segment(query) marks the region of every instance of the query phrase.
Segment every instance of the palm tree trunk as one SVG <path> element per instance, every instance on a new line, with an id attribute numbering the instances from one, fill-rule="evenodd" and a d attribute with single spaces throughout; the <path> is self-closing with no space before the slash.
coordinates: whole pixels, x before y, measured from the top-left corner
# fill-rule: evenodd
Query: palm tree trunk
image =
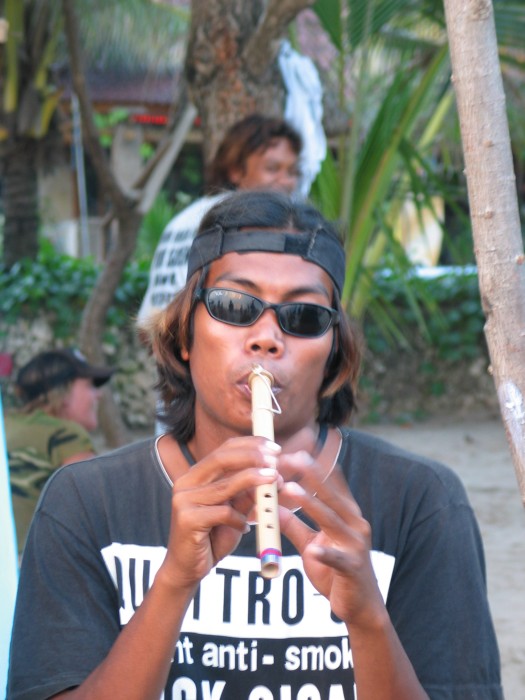
<path id="1" fill-rule="evenodd" d="M 38 251 L 38 229 L 39 225 L 38 206 L 38 185 L 37 168 L 35 155 L 36 145 L 32 138 L 19 137 L 4 147 L 3 170 L 3 196 L 5 217 L 4 230 L 4 250 L 3 257 L 4 265 L 8 268 L 23 257 L 36 258 Z"/>
<path id="2" fill-rule="evenodd" d="M 185 69 L 190 95 L 201 118 L 202 124 L 204 157 L 206 162 L 210 161 L 228 128 L 245 116 L 254 112 L 260 112 L 266 115 L 282 116 L 285 97 L 284 85 L 276 61 L 281 39 L 285 36 L 288 25 L 302 9 L 312 4 L 312 0 L 277 0 L 241 2 L 234 0 L 192 0 L 191 20 Z"/>

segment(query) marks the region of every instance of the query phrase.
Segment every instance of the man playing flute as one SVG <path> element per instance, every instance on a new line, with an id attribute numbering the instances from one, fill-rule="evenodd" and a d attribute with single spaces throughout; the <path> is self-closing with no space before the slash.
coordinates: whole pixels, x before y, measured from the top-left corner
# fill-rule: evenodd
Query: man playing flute
<path id="1" fill-rule="evenodd" d="M 345 267 L 344 251 L 332 226 L 311 206 L 274 192 L 238 192 L 225 198 L 205 215 L 190 252 L 187 284 L 151 326 L 151 345 L 157 361 L 167 433 L 59 471 L 46 486 L 30 531 L 22 565 L 11 652 L 8 700 L 55 698 L 110 700 L 352 700 L 502 700 L 498 651 L 487 600 L 482 546 L 477 524 L 463 487 L 452 471 L 347 426 L 353 411 L 360 356 L 359 340 L 340 304 Z M 254 495 L 258 487 L 277 483 L 282 552 L 279 577 L 263 579 L 256 553 Z M 272 393 L 281 411 L 274 416 L 275 441 L 252 434 L 250 376 L 256 366 L 273 376 Z"/>

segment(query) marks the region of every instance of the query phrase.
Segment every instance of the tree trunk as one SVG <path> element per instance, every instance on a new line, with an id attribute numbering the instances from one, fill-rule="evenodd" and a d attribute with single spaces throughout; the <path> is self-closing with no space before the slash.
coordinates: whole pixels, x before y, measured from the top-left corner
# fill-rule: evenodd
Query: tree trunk
<path id="1" fill-rule="evenodd" d="M 281 114 L 284 101 L 284 91 L 276 63 L 280 40 L 290 22 L 301 9 L 312 4 L 314 0 L 215 0 L 193 0 L 190 42 L 188 50 L 187 67 L 193 99 L 200 112 L 204 133 L 205 157 L 209 159 L 227 128 L 236 121 L 251 112 L 259 110 L 269 114 Z M 118 224 L 118 235 L 95 288 L 83 314 L 79 344 L 92 361 L 102 361 L 102 337 L 106 315 L 126 264 L 134 250 L 141 217 L 140 195 L 136 192 L 124 192 L 115 179 L 99 141 L 86 88 L 74 1 L 62 0 L 73 85 L 78 98 L 85 131 L 84 136 L 97 175 L 103 186 Z M 107 391 L 102 410 L 101 426 L 110 445 L 120 444 L 126 440 L 123 422 Z M 144 188 L 143 178 L 139 175 L 137 187 Z"/>
<path id="2" fill-rule="evenodd" d="M 264 3 L 260 0 L 245 1 L 241 0 L 192 0 L 192 14 L 186 62 L 186 75 L 191 97 L 201 118 L 205 162 L 209 162 L 228 128 L 235 122 L 253 112 L 260 112 L 269 115 L 282 116 L 285 94 L 281 76 L 276 60 L 280 44 L 288 26 L 300 10 L 313 4 L 312 0 L 270 0 Z"/>
<path id="3" fill-rule="evenodd" d="M 453 72 L 463 146 L 475 251 L 478 270 L 481 299 L 486 318 L 485 331 L 498 398 L 523 502 L 525 502 L 525 262 L 503 87 L 499 63 L 492 2 L 488 0 L 444 0 Z"/>
<path id="4" fill-rule="evenodd" d="M 152 160 L 154 166 L 147 166 L 144 172 L 139 174 L 132 192 L 125 192 L 119 185 L 99 140 L 98 132 L 94 122 L 92 106 L 88 95 L 80 46 L 77 16 L 73 0 L 62 0 L 73 85 L 79 101 L 84 131 L 84 139 L 99 180 L 110 203 L 106 221 L 116 220 L 117 232 L 102 271 L 83 313 L 79 335 L 79 344 L 90 360 L 94 362 L 103 362 L 103 335 L 108 311 L 113 301 L 125 267 L 135 249 L 140 225 L 144 213 L 145 199 L 152 201 L 160 189 L 169 169 L 166 159 L 173 164 L 184 139 L 180 128 L 172 131 L 159 147 L 159 152 Z M 103 394 L 99 411 L 100 424 L 108 446 L 115 447 L 130 441 L 121 413 L 109 388 Z M 190 123 L 186 114 L 184 129 L 189 129 Z"/>
<path id="5" fill-rule="evenodd" d="M 26 137 L 19 137 L 10 142 L 3 145 L 3 174 L 2 181 L 5 218 L 4 229 L 4 246 L 3 259 L 4 265 L 8 268 L 23 257 L 36 258 L 38 251 L 38 229 L 39 225 L 38 204 L 38 186 L 37 167 L 35 155 L 36 145 L 34 139 Z"/>
<path id="6" fill-rule="evenodd" d="M 125 266 L 131 257 L 135 248 L 142 216 L 134 209 L 130 208 L 117 211 L 117 234 L 100 275 L 84 310 L 79 335 L 79 344 L 91 361 L 101 364 L 104 360 L 102 341 L 108 309 L 113 302 L 116 290 L 120 283 Z M 129 436 L 120 412 L 111 392 L 107 390 L 102 395 L 99 413 L 100 425 L 109 447 L 117 447 L 129 441 Z"/>

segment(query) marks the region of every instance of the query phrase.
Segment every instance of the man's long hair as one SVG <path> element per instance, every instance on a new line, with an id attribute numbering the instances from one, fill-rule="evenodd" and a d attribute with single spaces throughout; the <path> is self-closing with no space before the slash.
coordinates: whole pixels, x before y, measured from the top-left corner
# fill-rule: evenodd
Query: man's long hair
<path id="1" fill-rule="evenodd" d="M 235 171 L 244 171 L 249 157 L 259 151 L 263 152 L 275 143 L 279 139 L 287 139 L 293 152 L 299 157 L 302 147 L 302 139 L 299 133 L 286 121 L 278 118 L 268 117 L 258 114 L 253 114 L 232 125 L 227 132 L 207 170 L 205 187 L 208 194 L 215 194 L 224 190 L 233 190 L 237 187 L 230 179 L 230 174 Z"/>

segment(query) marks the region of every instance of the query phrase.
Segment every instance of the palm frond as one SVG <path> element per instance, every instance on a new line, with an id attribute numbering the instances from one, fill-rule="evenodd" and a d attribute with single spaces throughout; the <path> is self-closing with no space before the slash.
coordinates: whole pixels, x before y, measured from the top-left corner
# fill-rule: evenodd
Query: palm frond
<path id="1" fill-rule="evenodd" d="M 139 0 L 80 0 L 79 7 L 80 28 L 87 62 L 101 69 L 109 67 L 115 72 L 133 70 L 142 73 L 171 73 L 183 63 L 186 34 L 189 22 L 189 12 L 185 15 L 179 10 L 175 11 L 170 6 Z"/>
<path id="2" fill-rule="evenodd" d="M 525 47 L 524 41 L 525 33 L 525 5 L 521 2 L 513 2 L 498 0 L 494 0 L 494 16 L 498 41 L 499 46 L 508 48 L 513 47 L 522 51 Z"/>

